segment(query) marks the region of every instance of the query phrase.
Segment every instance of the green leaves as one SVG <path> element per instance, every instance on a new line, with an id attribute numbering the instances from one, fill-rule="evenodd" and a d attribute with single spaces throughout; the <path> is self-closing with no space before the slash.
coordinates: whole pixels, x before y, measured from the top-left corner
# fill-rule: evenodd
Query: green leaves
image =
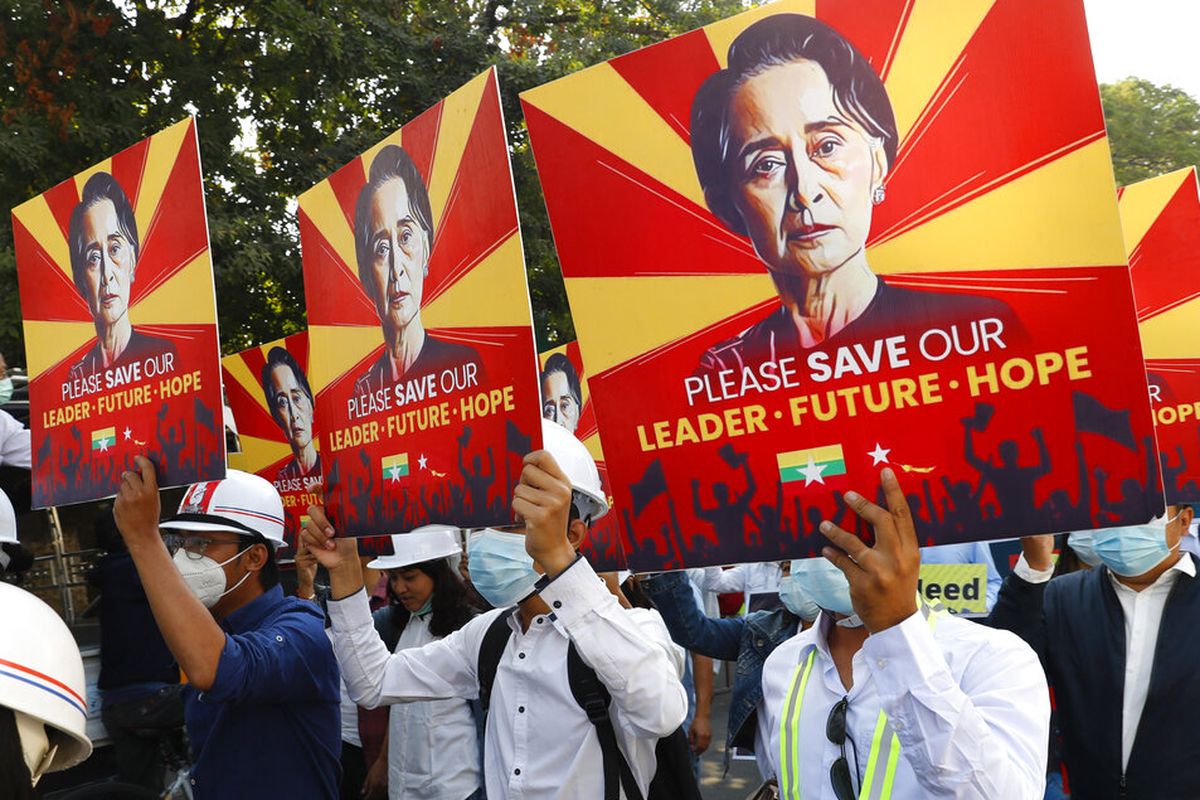
<path id="1" fill-rule="evenodd" d="M 1159 86 L 1145 80 L 1131 77 L 1116 83 L 1100 86 L 1117 184 L 1125 185 L 1200 163 L 1200 104 L 1187 93 L 1169 86 Z"/>

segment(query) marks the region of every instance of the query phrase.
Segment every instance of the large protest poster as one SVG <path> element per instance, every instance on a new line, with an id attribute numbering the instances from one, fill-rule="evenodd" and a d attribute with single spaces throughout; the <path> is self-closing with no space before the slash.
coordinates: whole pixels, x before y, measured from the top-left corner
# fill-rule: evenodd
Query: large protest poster
<path id="1" fill-rule="evenodd" d="M 326 504 L 340 533 L 355 536 L 403 532 L 433 521 L 468 527 L 511 523 L 511 498 L 525 454 L 541 444 L 536 353 L 519 227 L 496 75 L 490 69 L 299 197 L 299 217 L 309 324 L 309 381 L 314 391 Z"/>
<path id="2" fill-rule="evenodd" d="M 621 543 L 618 511 L 613 505 L 613 494 L 609 481 L 593 405 L 585 371 L 577 342 L 573 342 L 542 352 L 539 356 L 541 369 L 540 382 L 543 418 L 561 425 L 576 436 L 586 446 L 596 462 L 602 489 L 610 504 L 610 511 L 592 525 L 582 551 L 594 568 L 600 571 L 623 570 L 626 565 Z"/>
<path id="3" fill-rule="evenodd" d="M 228 454 L 228 466 L 257 474 L 273 483 L 282 498 L 286 517 L 285 539 L 292 548 L 309 506 L 322 504 L 320 453 L 314 426 L 315 397 L 308 379 L 308 332 L 302 332 L 223 358 L 221 362 L 226 399 L 237 423 L 241 452 Z"/>
<path id="4" fill-rule="evenodd" d="M 1200 503 L 1200 197 L 1194 166 L 1122 188 L 1119 201 L 1127 248 L 1156 429 L 1166 501 L 1171 504 Z"/>
<path id="5" fill-rule="evenodd" d="M 134 455 L 145 454 L 155 463 L 161 487 L 222 478 L 225 464 L 216 307 L 195 119 L 188 118 L 93 166 L 12 210 L 19 287 L 29 373 L 35 508 L 79 502 L 115 495 L 123 471 L 135 468 Z"/>
<path id="6" fill-rule="evenodd" d="M 815 553 L 824 542 L 816 528 L 823 518 L 855 525 L 839 498 L 845 488 L 873 491 L 884 465 L 900 474 L 924 545 L 1148 520 L 1162 502 L 1110 158 L 1081 0 L 813 0 L 771 4 L 524 92 L 522 99 L 584 361 L 587 365 L 609 468 L 634 570 L 762 560 Z M 681 559 L 661 531 L 680 541 Z"/>

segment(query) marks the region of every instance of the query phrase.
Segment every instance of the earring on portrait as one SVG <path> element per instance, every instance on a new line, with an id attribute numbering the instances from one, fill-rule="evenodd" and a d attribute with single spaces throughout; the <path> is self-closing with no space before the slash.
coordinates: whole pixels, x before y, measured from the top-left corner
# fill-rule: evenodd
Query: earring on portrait
<path id="1" fill-rule="evenodd" d="M 883 186 L 878 186 L 873 190 L 872 200 L 874 205 L 878 205 L 885 201 L 886 193 Z"/>

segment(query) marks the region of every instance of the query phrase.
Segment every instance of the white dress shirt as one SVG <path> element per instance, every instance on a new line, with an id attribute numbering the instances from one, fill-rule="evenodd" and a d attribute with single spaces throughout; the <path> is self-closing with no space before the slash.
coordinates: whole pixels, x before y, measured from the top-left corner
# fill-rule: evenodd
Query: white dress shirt
<path id="1" fill-rule="evenodd" d="M 479 788 L 481 782 L 479 750 L 477 729 L 469 701 L 461 697 L 392 704 L 389 713 L 388 761 L 388 792 L 390 800 L 464 800 Z M 420 647 L 437 640 L 429 629 L 430 614 L 421 617 L 411 615 L 397 642 L 395 652 Z"/>
<path id="2" fill-rule="evenodd" d="M 0 409 L 0 465 L 8 465 L 27 469 L 31 469 L 31 435 L 29 430 L 7 412 Z"/>
<path id="3" fill-rule="evenodd" d="M 847 730 L 857 749 L 857 776 L 853 749 L 847 740 L 847 755 L 856 790 L 860 787 L 880 709 L 885 711 L 902 747 L 892 792 L 893 800 L 956 798 L 964 800 L 1034 800 L 1044 793 L 1050 710 L 1046 679 L 1034 652 L 1016 636 L 945 614 L 932 630 L 920 611 L 898 625 L 868 637 L 852 660 L 853 686 L 846 692 L 828 648 L 826 637 L 832 620 L 823 612 L 814 626 L 780 645 L 766 660 L 763 673 L 764 699 L 759 710 L 769 742 L 765 752 L 779 775 L 780 719 L 794 669 L 815 646 L 817 653 L 801 707 L 799 740 L 803 743 L 799 772 L 801 796 L 807 800 L 835 800 L 829 769 L 841 751 L 826 737 L 826 723 L 833 704 L 848 694 Z"/>
<path id="4" fill-rule="evenodd" d="M 621 748 L 644 795 L 656 767 L 654 750 L 658 739 L 672 733 L 684 720 L 688 704 L 681 681 L 685 653 L 673 644 L 658 612 L 623 609 L 584 559 L 579 560 L 540 591 L 552 613 L 534 618 L 524 633 L 515 614 L 509 620 L 513 631 L 496 670 L 486 727 L 484 756 L 486 789 L 489 800 L 542 800 L 594 797 L 603 782 L 602 757 L 595 730 L 571 693 L 566 670 L 568 642 L 574 642 L 580 657 L 592 668 L 611 694 L 610 716 Z M 373 627 L 364 591 L 329 605 L 335 651 L 352 698 L 364 705 L 452 697 L 472 699 L 478 696 L 477 664 L 483 636 L 502 609 L 483 614 L 448 636 L 420 647 L 388 654 Z"/>
<path id="5" fill-rule="evenodd" d="M 713 567 L 705 570 L 705 580 L 700 585 L 705 590 L 720 593 L 743 592 L 744 608 L 745 614 L 750 612 L 752 596 L 759 594 L 777 593 L 782 575 L 782 570 L 778 562 L 740 564 L 728 569 Z"/>
<path id="6" fill-rule="evenodd" d="M 1152 584 L 1139 592 L 1118 581 L 1110 570 L 1109 577 L 1123 612 L 1125 636 L 1125 664 L 1122 705 L 1122 772 L 1127 766 L 1148 693 L 1161 621 L 1170 591 L 1181 574 L 1196 576 L 1196 568 L 1191 558 L 1185 554 Z M 1049 581 L 1054 569 L 1033 570 L 1021 555 L 1014 569 L 1017 575 L 1028 582 L 1039 583 Z"/>

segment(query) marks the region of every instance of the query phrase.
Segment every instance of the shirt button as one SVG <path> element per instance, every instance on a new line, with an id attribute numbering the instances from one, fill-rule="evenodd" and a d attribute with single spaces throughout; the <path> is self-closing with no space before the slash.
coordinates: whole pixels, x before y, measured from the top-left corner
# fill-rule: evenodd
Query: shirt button
<path id="1" fill-rule="evenodd" d="M 527 655 L 523 652 L 522 652 L 518 654 L 518 656 L 520 659 L 524 659 L 526 656 Z"/>
<path id="2" fill-rule="evenodd" d="M 886 659 L 881 658 L 876 661 L 877 668 L 882 669 L 886 668 L 887 663 Z"/>
<path id="3" fill-rule="evenodd" d="M 514 775 L 520 776 L 521 772 L 520 768 L 516 768 L 515 770 L 514 768 Z"/>
<path id="4" fill-rule="evenodd" d="M 561 608 L 562 604 L 561 601 L 555 600 L 553 603 L 553 607 L 557 609 Z"/>
<path id="5" fill-rule="evenodd" d="M 276 641 L 281 643 L 284 641 L 282 635 L 278 635 L 275 637 Z"/>
<path id="6" fill-rule="evenodd" d="M 899 720 L 893 720 L 891 724 L 895 731 L 903 731 L 905 726 L 903 722 Z"/>
<path id="7" fill-rule="evenodd" d="M 545 620 L 545 618 L 543 617 L 538 617 L 536 621 L 537 621 L 538 624 L 542 624 Z"/>
<path id="8" fill-rule="evenodd" d="M 519 706 L 518 708 L 518 712 L 520 713 L 524 713 L 525 711 L 525 707 L 523 706 Z"/>

